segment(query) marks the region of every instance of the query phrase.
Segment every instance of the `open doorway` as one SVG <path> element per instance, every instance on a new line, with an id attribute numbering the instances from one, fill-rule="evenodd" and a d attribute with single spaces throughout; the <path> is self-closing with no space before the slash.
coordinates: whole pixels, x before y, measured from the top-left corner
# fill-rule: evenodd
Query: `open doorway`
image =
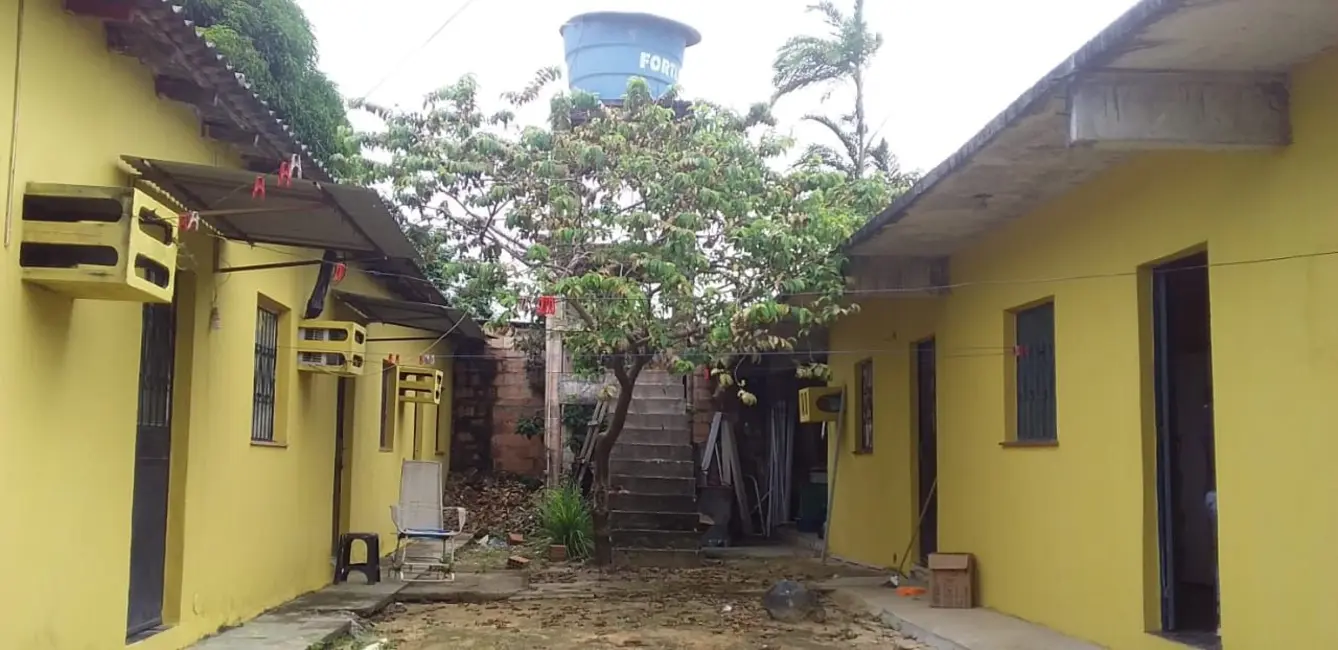
<path id="1" fill-rule="evenodd" d="M 1219 628 L 1216 511 L 1208 257 L 1206 252 L 1191 255 L 1153 269 L 1153 309 L 1158 458 L 1157 467 L 1162 596 L 1162 627 L 1165 634 L 1200 647 L 1217 647 Z"/>
<path id="2" fill-rule="evenodd" d="M 938 543 L 937 506 L 937 439 L 936 416 L 936 346 L 933 338 L 914 344 L 915 354 L 917 462 L 917 505 L 919 518 L 919 560 L 922 566 L 928 566 L 928 555 L 937 552 Z"/>

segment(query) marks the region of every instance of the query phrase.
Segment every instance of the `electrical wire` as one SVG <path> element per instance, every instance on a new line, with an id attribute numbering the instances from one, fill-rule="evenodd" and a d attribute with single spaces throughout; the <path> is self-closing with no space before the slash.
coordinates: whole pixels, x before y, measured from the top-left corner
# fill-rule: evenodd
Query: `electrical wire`
<path id="1" fill-rule="evenodd" d="M 927 285 L 920 287 L 902 287 L 859 289 L 844 289 L 841 296 L 872 296 L 921 294 L 979 287 L 1048 284 L 1137 277 L 1146 271 L 1140 269 L 1122 271 L 1026 279 L 981 280 Z M 1258 265 L 1338 256 L 1338 250 L 1321 251 L 1236 260 L 1217 261 L 1152 271 L 1161 274 Z M 401 279 L 424 284 L 437 289 L 437 285 L 427 278 L 360 267 L 360 272 L 373 277 Z M 315 265 L 324 261 L 305 253 L 298 253 L 275 246 L 251 243 L 250 247 L 271 252 Z M 604 295 L 582 296 L 582 300 L 588 303 L 607 303 L 627 301 L 645 302 L 643 297 Z M 197 220 L 204 229 L 199 233 L 222 241 L 244 243 L 226 236 L 203 219 Z M 813 292 L 786 293 L 788 298 L 820 297 L 828 294 Z M 441 304 L 413 301 L 403 302 L 441 308 Z"/>
<path id="2" fill-rule="evenodd" d="M 427 39 L 416 48 L 407 53 L 399 60 L 365 93 L 361 97 L 359 101 L 365 101 L 385 83 L 397 73 L 408 59 L 418 54 L 429 45 L 453 22 L 471 5 L 476 1 L 474 0 L 466 0 L 456 11 L 448 16 L 431 34 Z"/>
<path id="3" fill-rule="evenodd" d="M 920 287 L 906 287 L 855 289 L 842 290 L 842 295 L 854 296 L 907 295 L 956 290 L 976 287 L 1066 283 L 1070 282 L 1137 277 L 1143 270 L 1135 270 L 1026 279 L 981 280 L 927 285 Z M 1259 258 L 1210 262 L 1204 264 L 1183 266 L 1170 269 L 1157 269 L 1155 273 L 1174 273 L 1217 268 L 1227 268 L 1338 256 L 1338 250 L 1327 250 L 1307 253 L 1300 253 Z M 423 277 L 369 269 L 359 269 L 363 273 L 375 277 L 396 278 L 428 284 L 435 287 L 434 283 Z M 259 244 L 249 244 L 251 247 L 293 257 L 298 261 L 309 261 L 314 265 L 322 260 L 280 248 Z M 645 301 L 641 297 L 592 295 L 582 297 L 588 302 Z M 827 294 L 813 292 L 797 292 L 785 295 L 792 298 L 817 297 Z M 215 231 L 211 236 L 224 241 L 240 243 Z"/>
<path id="4" fill-rule="evenodd" d="M 794 351 L 718 351 L 712 353 L 723 356 L 800 357 L 839 356 L 879 356 L 892 354 L 912 356 L 918 353 L 908 348 L 871 348 L 867 349 Z M 941 348 L 936 354 L 936 358 L 991 358 L 1007 356 L 1013 356 L 1015 348 L 1002 346 L 973 348 L 969 346 L 945 350 Z M 530 357 L 525 354 L 487 354 L 470 353 L 466 354 L 437 354 L 431 355 L 436 359 L 523 360 Z M 401 354 L 388 352 L 365 354 L 363 356 L 374 360 L 407 356 Z M 631 359 L 661 357 L 662 353 L 632 353 L 619 356 Z M 300 350 L 302 346 L 292 345 L 274 346 L 274 350 Z M 439 338 L 418 356 L 425 355 L 442 340 L 444 336 Z M 550 374 L 570 375 L 575 373 L 551 370 Z"/>

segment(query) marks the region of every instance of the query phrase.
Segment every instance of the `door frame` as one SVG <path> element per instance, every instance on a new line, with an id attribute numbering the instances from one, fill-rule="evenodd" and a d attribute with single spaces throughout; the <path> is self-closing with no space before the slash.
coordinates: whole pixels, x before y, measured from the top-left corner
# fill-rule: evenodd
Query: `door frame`
<path id="1" fill-rule="evenodd" d="M 1153 360 L 1154 364 L 1157 508 L 1161 627 L 1164 632 L 1178 629 L 1178 618 L 1176 605 L 1175 564 L 1174 489 L 1171 467 L 1173 457 L 1171 423 L 1173 397 L 1170 377 L 1168 295 L 1166 264 L 1152 268 L 1152 285 Z"/>

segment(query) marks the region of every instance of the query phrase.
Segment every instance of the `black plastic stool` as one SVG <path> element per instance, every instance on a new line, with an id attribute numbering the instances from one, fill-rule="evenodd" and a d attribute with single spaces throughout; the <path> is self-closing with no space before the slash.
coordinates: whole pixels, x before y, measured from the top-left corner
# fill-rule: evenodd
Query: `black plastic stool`
<path id="1" fill-rule="evenodd" d="M 375 533 L 345 533 L 340 536 L 339 553 L 335 570 L 334 583 L 347 582 L 348 574 L 352 571 L 358 571 L 364 575 L 368 584 L 377 584 L 380 580 L 380 571 L 379 536 Z M 363 563 L 351 564 L 352 546 L 355 541 L 362 541 L 366 551 L 366 559 Z"/>

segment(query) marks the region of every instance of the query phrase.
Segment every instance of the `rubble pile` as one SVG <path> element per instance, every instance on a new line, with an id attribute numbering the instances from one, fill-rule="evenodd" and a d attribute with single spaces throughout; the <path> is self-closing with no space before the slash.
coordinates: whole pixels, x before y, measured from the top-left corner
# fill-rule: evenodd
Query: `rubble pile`
<path id="1" fill-rule="evenodd" d="M 498 473 L 469 471 L 449 474 L 445 491 L 445 506 L 462 507 L 468 509 L 468 520 L 466 528 L 476 536 L 489 535 L 505 539 L 512 533 L 524 534 L 531 532 L 536 525 L 535 506 L 535 494 L 542 484 L 534 480 Z"/>

